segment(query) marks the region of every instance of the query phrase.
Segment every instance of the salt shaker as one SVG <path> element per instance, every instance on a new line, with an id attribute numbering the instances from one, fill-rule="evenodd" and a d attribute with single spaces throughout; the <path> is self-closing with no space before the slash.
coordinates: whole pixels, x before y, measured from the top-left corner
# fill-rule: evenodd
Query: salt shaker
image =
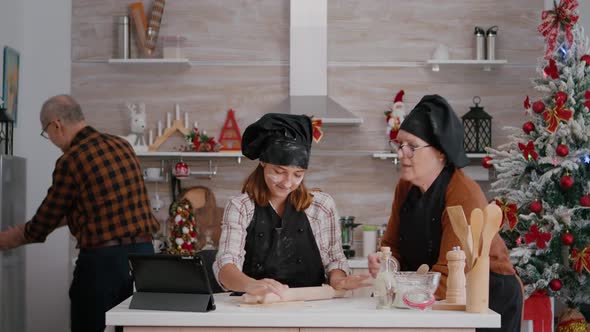
<path id="1" fill-rule="evenodd" d="M 446 302 L 456 304 L 466 304 L 466 279 L 464 271 L 466 257 L 465 252 L 458 246 L 447 252 L 446 256 L 448 263 L 449 274 L 447 279 Z"/>
<path id="2" fill-rule="evenodd" d="M 478 60 L 485 60 L 485 31 L 483 28 L 475 26 L 475 32 L 474 30 L 475 38 L 475 59 Z"/>

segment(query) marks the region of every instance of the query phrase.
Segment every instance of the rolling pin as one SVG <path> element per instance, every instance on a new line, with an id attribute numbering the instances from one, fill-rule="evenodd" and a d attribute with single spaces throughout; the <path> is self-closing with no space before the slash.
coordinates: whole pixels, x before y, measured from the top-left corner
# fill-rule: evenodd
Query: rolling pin
<path id="1" fill-rule="evenodd" d="M 282 298 L 274 293 L 269 293 L 262 295 L 242 294 L 242 303 L 253 304 L 266 304 L 283 302 L 302 301 L 322 300 L 337 297 L 343 297 L 347 294 L 345 290 L 336 290 L 328 285 L 321 285 L 323 286 L 311 287 L 289 288 L 284 291 Z"/>

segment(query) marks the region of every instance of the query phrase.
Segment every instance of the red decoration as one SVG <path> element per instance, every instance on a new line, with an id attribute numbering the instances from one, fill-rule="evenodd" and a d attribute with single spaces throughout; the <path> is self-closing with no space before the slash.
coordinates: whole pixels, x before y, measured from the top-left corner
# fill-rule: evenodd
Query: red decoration
<path id="1" fill-rule="evenodd" d="M 189 176 L 190 174 L 190 169 L 186 163 L 182 161 L 179 161 L 175 166 L 175 171 L 174 176 L 177 178 L 185 178 Z"/>
<path id="2" fill-rule="evenodd" d="M 545 104 L 541 101 L 536 101 L 535 103 L 534 101 L 532 108 L 534 112 L 539 114 L 543 112 L 545 109 Z"/>
<path id="3" fill-rule="evenodd" d="M 493 160 L 493 158 L 488 156 L 487 156 L 483 158 L 481 163 L 484 168 L 488 169 L 493 167 L 493 165 L 489 162 Z"/>
<path id="4" fill-rule="evenodd" d="M 518 221 L 517 214 L 518 208 L 517 210 L 517 205 L 513 203 L 504 202 L 497 199 L 496 198 L 495 202 L 501 209 L 503 213 L 503 215 L 501 227 L 505 224 L 507 223 L 510 229 L 513 230 L 516 225 Z"/>
<path id="5" fill-rule="evenodd" d="M 588 91 L 585 91 L 585 93 L 584 98 L 587 100 L 584 103 L 585 106 L 589 108 L 590 108 L 590 91 L 586 90 Z"/>
<path id="6" fill-rule="evenodd" d="M 219 136 L 219 142 L 222 146 L 220 150 L 241 151 L 241 135 L 237 123 L 235 119 L 234 110 L 231 108 L 228 112 L 224 125 Z"/>
<path id="7" fill-rule="evenodd" d="M 580 59 L 580 61 L 585 61 L 586 65 L 584 66 L 590 66 L 590 55 L 587 54 L 583 55 Z"/>
<path id="8" fill-rule="evenodd" d="M 569 149 L 567 145 L 561 144 L 557 146 L 556 151 L 557 155 L 561 157 L 564 157 L 568 155 L 569 151 Z"/>
<path id="9" fill-rule="evenodd" d="M 523 320 L 533 320 L 533 331 L 551 331 L 553 326 L 552 318 L 553 316 L 551 304 L 550 300 L 545 291 L 537 290 L 524 301 L 524 311 Z"/>
<path id="10" fill-rule="evenodd" d="M 529 133 L 535 130 L 535 125 L 531 122 L 530 121 L 523 124 L 523 131 L 527 134 L 531 134 Z"/>
<path id="11" fill-rule="evenodd" d="M 571 252 L 571 258 L 574 262 L 573 268 L 576 272 L 581 273 L 583 269 L 590 273 L 590 249 L 587 245 L 581 252 L 578 248 L 574 248 Z"/>
<path id="12" fill-rule="evenodd" d="M 520 150 L 523 151 L 523 155 L 525 159 L 526 160 L 530 161 L 531 157 L 535 162 L 537 160 L 538 156 L 534 149 L 534 145 L 533 141 L 529 141 L 526 146 L 525 144 L 519 143 L 518 144 Z"/>
<path id="13" fill-rule="evenodd" d="M 566 102 L 568 97 L 567 93 L 566 93 L 562 91 L 558 91 L 555 95 L 555 103 L 558 104 L 562 105 Z"/>
<path id="14" fill-rule="evenodd" d="M 319 143 L 319 142 L 323 136 L 324 135 L 322 129 L 321 131 L 322 124 L 322 120 L 320 119 L 312 119 L 312 127 L 313 131 L 312 135 L 314 142 Z"/>
<path id="15" fill-rule="evenodd" d="M 559 4 L 552 10 L 546 10 L 542 12 L 542 23 L 538 26 L 538 30 L 547 40 L 547 45 L 545 53 L 545 58 L 547 59 L 551 58 L 552 54 L 556 47 L 559 31 L 563 29 L 567 42 L 571 45 L 573 42 L 573 36 L 572 29 L 573 25 L 577 23 L 579 16 L 575 15 L 575 11 L 578 6 L 577 0 L 561 0 Z"/>
<path id="16" fill-rule="evenodd" d="M 573 178 L 571 176 L 567 175 L 564 176 L 563 175 L 560 181 L 560 184 L 563 189 L 569 189 L 573 186 L 574 182 Z"/>
<path id="17" fill-rule="evenodd" d="M 583 195 L 585 196 L 581 196 L 579 200 L 580 205 L 584 207 L 590 207 L 590 195 Z"/>
<path id="18" fill-rule="evenodd" d="M 561 280 L 557 279 L 554 279 L 550 281 L 549 285 L 550 289 L 554 291 L 558 291 L 562 288 L 562 284 Z"/>
<path id="19" fill-rule="evenodd" d="M 551 59 L 549 60 L 549 64 L 548 66 L 544 68 L 544 74 L 549 77 L 553 79 L 558 79 L 559 77 L 558 69 L 556 63 L 553 59 Z"/>
<path id="20" fill-rule="evenodd" d="M 548 123 L 547 131 L 551 132 L 555 132 L 557 128 L 560 121 L 566 122 L 570 120 L 573 115 L 573 111 L 564 108 L 565 101 L 567 100 L 567 95 L 561 91 L 556 94 L 555 99 L 555 107 L 552 109 L 548 109 L 543 112 L 543 119 Z"/>
<path id="21" fill-rule="evenodd" d="M 541 212 L 543 207 L 541 202 L 536 200 L 537 201 L 534 201 L 530 204 L 529 209 L 532 212 L 537 214 Z"/>
<path id="22" fill-rule="evenodd" d="M 536 224 L 533 224 L 530 229 L 529 233 L 525 234 L 525 240 L 526 244 L 531 244 L 529 243 L 535 242 L 536 246 L 540 249 L 546 249 L 547 247 L 547 242 L 551 240 L 551 233 L 545 232 L 541 232 Z"/>
<path id="23" fill-rule="evenodd" d="M 563 234 L 561 240 L 563 245 L 570 246 L 572 245 L 574 241 L 574 237 L 571 233 L 567 232 Z"/>
<path id="24" fill-rule="evenodd" d="M 526 96 L 526 97 L 523 104 L 524 104 L 525 111 L 526 110 L 527 110 L 531 108 L 531 106 L 529 96 Z"/>

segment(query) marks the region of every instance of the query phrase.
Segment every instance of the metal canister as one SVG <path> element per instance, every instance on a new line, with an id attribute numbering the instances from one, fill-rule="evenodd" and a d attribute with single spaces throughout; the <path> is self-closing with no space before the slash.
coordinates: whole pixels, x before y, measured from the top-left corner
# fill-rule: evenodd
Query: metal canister
<path id="1" fill-rule="evenodd" d="M 478 60 L 485 60 L 485 31 L 483 28 L 475 26 L 475 32 L 474 30 L 475 38 L 475 59 Z"/>
<path id="2" fill-rule="evenodd" d="M 492 26 L 487 30 L 486 35 L 486 56 L 487 60 L 495 60 L 495 47 L 496 39 L 498 28 L 498 26 Z"/>
<path id="3" fill-rule="evenodd" d="M 118 46 L 116 57 L 123 59 L 128 59 L 130 54 L 130 34 L 129 17 L 125 15 L 123 16 L 117 16 L 117 30 L 118 34 L 117 38 Z"/>

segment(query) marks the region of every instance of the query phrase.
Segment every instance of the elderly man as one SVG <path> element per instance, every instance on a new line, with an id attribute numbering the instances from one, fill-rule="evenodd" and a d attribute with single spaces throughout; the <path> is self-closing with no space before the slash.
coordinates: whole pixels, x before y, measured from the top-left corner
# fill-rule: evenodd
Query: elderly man
<path id="1" fill-rule="evenodd" d="M 158 231 L 159 225 L 151 211 L 141 169 L 131 146 L 124 139 L 99 132 L 86 124 L 80 105 L 69 95 L 58 95 L 49 99 L 43 104 L 40 115 L 42 135 L 62 150 L 63 155 L 57 160 L 53 174 L 53 180 L 45 198 L 32 219 L 26 223 L 0 233 L 0 250 L 7 250 L 29 243 L 44 242 L 49 233 L 61 226 L 67 224 L 80 249 L 69 294 L 71 301 L 71 331 L 103 331 L 105 327 L 105 312 L 132 294 L 133 286 L 129 272 L 128 253 L 154 253 L 150 235 Z"/>

